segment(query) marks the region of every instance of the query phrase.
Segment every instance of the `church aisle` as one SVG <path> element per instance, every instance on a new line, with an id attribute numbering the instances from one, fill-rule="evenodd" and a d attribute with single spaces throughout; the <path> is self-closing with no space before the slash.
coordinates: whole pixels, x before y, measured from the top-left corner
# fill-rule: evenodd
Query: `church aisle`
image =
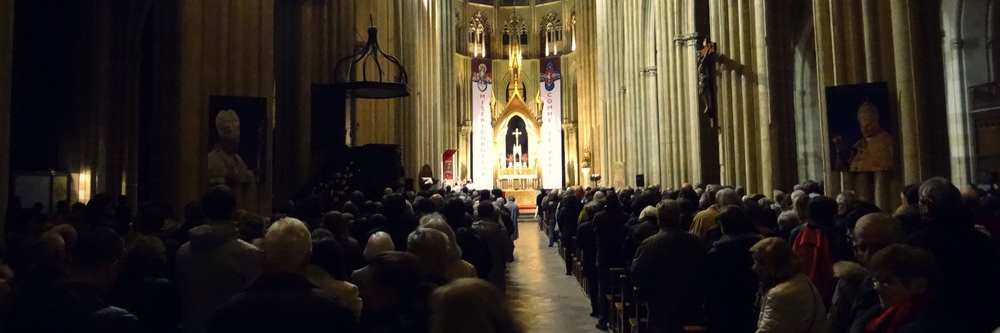
<path id="1" fill-rule="evenodd" d="M 515 315 L 527 328 L 526 332 L 537 333 L 560 332 L 602 332 L 594 327 L 596 319 L 589 317 L 590 307 L 585 293 L 573 277 L 565 275 L 564 263 L 555 248 L 547 248 L 547 237 L 538 230 L 537 223 L 534 219 L 519 223 L 519 238 L 516 242 L 515 261 L 509 268 L 507 295 Z"/>

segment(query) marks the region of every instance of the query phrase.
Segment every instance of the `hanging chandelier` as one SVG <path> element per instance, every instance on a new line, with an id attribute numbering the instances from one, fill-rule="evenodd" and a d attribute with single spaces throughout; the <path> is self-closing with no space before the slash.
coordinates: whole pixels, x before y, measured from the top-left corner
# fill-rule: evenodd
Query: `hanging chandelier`
<path id="1" fill-rule="evenodd" d="M 406 97 L 410 95 L 407 86 L 408 76 L 404 67 L 397 58 L 384 52 L 378 44 L 378 30 L 374 23 L 373 17 L 370 17 L 371 23 L 368 29 L 368 39 L 365 46 L 352 55 L 339 59 L 334 73 L 340 87 L 345 90 L 346 94 L 351 98 L 374 99 L 386 99 Z M 383 65 L 396 68 L 396 74 L 394 78 L 387 80 L 387 72 Z M 377 71 L 377 76 L 374 72 L 369 73 L 368 66 L 374 66 Z M 360 78 L 358 79 L 360 69 Z"/>

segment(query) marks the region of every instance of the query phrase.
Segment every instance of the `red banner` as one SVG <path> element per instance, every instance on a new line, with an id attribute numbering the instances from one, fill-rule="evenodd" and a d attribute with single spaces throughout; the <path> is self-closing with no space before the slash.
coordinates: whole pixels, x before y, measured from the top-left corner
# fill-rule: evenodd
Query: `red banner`
<path id="1" fill-rule="evenodd" d="M 448 149 L 443 153 L 442 162 L 443 162 L 442 169 L 443 177 L 443 181 L 449 182 L 454 181 L 454 158 L 457 150 L 452 149 Z"/>

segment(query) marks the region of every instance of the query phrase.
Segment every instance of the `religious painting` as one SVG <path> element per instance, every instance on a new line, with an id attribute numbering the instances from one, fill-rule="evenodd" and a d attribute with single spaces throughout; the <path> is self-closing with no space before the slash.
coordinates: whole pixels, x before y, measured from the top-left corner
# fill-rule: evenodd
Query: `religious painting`
<path id="1" fill-rule="evenodd" d="M 530 167 L 529 150 L 527 130 L 525 122 L 523 118 L 519 116 L 514 116 L 508 121 L 505 138 L 505 166 L 509 168 L 525 168 Z"/>
<path id="2" fill-rule="evenodd" d="M 889 112 L 888 86 L 885 82 L 875 83 L 827 87 L 826 91 L 827 109 L 827 118 L 831 167 L 832 171 L 853 172 L 878 172 L 892 170 L 896 163 L 896 152 L 897 148 L 893 114 Z"/>
<path id="3" fill-rule="evenodd" d="M 256 175 L 263 174 L 266 164 L 267 99 L 258 97 L 209 96 L 209 152 L 207 157 L 208 185 L 226 185 L 238 191 L 247 184 L 256 183 Z"/>

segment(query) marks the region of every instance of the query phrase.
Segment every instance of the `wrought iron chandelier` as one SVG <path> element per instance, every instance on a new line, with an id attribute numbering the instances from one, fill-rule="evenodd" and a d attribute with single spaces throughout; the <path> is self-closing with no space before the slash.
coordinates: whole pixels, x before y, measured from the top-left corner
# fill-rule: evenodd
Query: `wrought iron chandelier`
<path id="1" fill-rule="evenodd" d="M 334 72 L 340 87 L 352 98 L 375 99 L 387 99 L 405 97 L 410 95 L 407 87 L 408 77 L 406 70 L 397 58 L 384 52 L 378 44 L 378 30 L 370 16 L 371 24 L 368 29 L 368 39 L 365 46 L 352 55 L 339 59 Z M 385 79 L 387 75 L 383 66 L 383 62 L 387 66 L 396 66 L 396 76 L 390 80 Z M 369 80 L 368 66 L 374 66 L 377 70 L 377 78 L 372 75 L 373 80 Z M 360 79 L 356 80 L 357 73 L 360 69 Z"/>

